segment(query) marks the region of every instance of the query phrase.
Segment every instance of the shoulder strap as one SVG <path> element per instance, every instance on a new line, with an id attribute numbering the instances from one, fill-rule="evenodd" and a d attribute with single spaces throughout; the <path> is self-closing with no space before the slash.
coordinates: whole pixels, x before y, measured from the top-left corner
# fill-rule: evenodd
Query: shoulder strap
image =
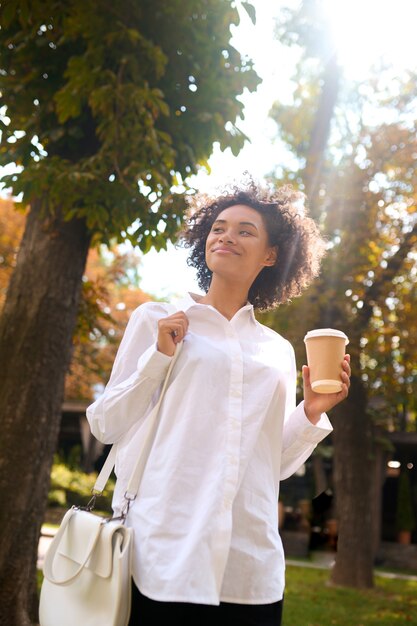
<path id="1" fill-rule="evenodd" d="M 97 517 L 98 522 L 95 527 L 94 532 L 91 533 L 90 541 L 87 548 L 83 561 L 77 566 L 73 573 L 62 579 L 58 579 L 54 576 L 53 567 L 54 559 L 59 547 L 61 538 L 63 536 L 71 518 L 77 510 L 74 507 L 66 513 L 54 538 L 45 556 L 43 571 L 46 578 L 51 582 L 58 585 L 64 585 L 73 581 L 80 573 L 86 565 L 91 556 L 100 537 L 101 531 L 103 527 L 103 522 Z"/>
<path id="2" fill-rule="evenodd" d="M 163 399 L 173 367 L 181 350 L 183 341 L 177 344 L 173 358 L 170 363 L 157 403 L 145 420 L 146 429 L 143 436 L 141 448 L 137 451 L 137 461 L 130 478 L 127 489 L 126 496 L 131 499 L 135 497 L 138 491 L 141 478 L 153 441 L 156 432 L 159 409 Z M 100 495 L 104 489 L 109 478 L 115 463 L 117 451 L 117 444 L 114 444 L 111 449 L 101 470 L 96 480 L 93 490 L 96 495 Z"/>

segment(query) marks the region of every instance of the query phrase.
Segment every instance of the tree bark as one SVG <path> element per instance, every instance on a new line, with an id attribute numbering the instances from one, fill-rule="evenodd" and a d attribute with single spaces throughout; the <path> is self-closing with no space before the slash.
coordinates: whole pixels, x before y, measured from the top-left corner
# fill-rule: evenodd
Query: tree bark
<path id="1" fill-rule="evenodd" d="M 375 473 L 374 477 L 373 506 L 373 548 L 374 562 L 376 561 L 380 549 L 382 537 L 382 504 L 383 488 L 385 480 L 385 473 L 387 457 L 386 453 L 381 446 L 377 439 L 376 439 L 374 459 L 375 457 L 374 469 Z"/>
<path id="2" fill-rule="evenodd" d="M 369 588 L 373 586 L 374 541 L 374 479 L 375 475 L 374 462 L 374 441 L 372 420 L 366 415 L 366 392 L 359 377 L 352 375 L 350 392 L 348 398 L 334 409 L 334 481 L 336 497 L 336 508 L 338 520 L 338 540 L 335 566 L 331 573 L 331 582 L 338 585 L 360 588 Z"/>
<path id="3" fill-rule="evenodd" d="M 65 222 L 60 217 L 42 218 L 39 203 L 35 202 L 28 216 L 25 230 L 0 322 L 0 502 L 1 533 L 0 538 L 0 624 L 6 626 L 26 626 L 37 621 L 36 565 L 38 540 L 46 506 L 52 460 L 56 447 L 60 421 L 65 375 L 70 361 L 72 340 L 77 314 L 81 283 L 90 241 L 90 237 L 84 221 L 76 220 Z"/>
<path id="4" fill-rule="evenodd" d="M 314 479 L 314 487 L 315 497 L 323 493 L 328 487 L 327 479 L 322 456 L 320 456 L 317 454 L 313 454 L 312 459 L 312 464 Z"/>

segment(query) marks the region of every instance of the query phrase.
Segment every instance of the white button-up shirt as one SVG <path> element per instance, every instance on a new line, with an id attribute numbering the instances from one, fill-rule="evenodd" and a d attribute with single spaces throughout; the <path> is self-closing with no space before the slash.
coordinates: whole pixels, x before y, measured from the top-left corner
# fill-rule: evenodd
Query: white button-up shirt
<path id="1" fill-rule="evenodd" d="M 129 511 L 127 522 L 134 530 L 133 579 L 143 594 L 156 600 L 217 604 L 221 601 L 248 604 L 272 603 L 283 598 L 285 563 L 282 545 L 278 530 L 277 507 L 280 482 L 294 473 L 310 455 L 315 447 L 333 429 L 325 413 L 316 426 L 309 422 L 301 403 L 296 409 L 296 366 L 293 348 L 287 340 L 257 321 L 251 305 L 244 306 L 229 321 L 212 306 L 198 303 L 189 295 L 175 305 L 154 302 L 142 304 L 132 313 L 117 354 L 110 379 L 103 394 L 86 411 L 93 435 L 102 442 L 118 444 L 116 467 L 117 482 L 113 504 L 115 511 L 119 511 L 148 414 L 155 404 L 172 358 L 156 350 L 157 321 L 177 310 L 184 310 L 189 320 L 189 328 L 171 374 L 159 412 L 159 424 L 137 496 Z"/>

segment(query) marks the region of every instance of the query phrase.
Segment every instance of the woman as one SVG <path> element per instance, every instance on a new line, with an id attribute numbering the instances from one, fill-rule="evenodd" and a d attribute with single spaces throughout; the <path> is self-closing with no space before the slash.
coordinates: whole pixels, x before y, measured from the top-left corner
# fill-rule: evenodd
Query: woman
<path id="1" fill-rule="evenodd" d="M 106 443 L 118 442 L 117 481 L 113 506 L 118 513 L 149 411 L 154 406 L 172 358 L 181 343 L 159 413 L 159 423 L 138 494 L 130 508 L 126 523 L 135 529 L 133 573 L 134 585 L 131 624 L 158 624 L 170 620 L 185 624 L 212 624 L 215 619 L 228 619 L 230 624 L 266 626 L 280 624 L 284 586 L 284 554 L 278 531 L 277 507 L 280 481 L 295 473 L 332 428 L 325 413 L 347 396 L 350 376 L 349 355 L 343 361 L 342 390 L 336 394 L 315 394 L 310 387 L 308 366 L 303 367 L 304 401 L 296 407 L 296 367 L 293 348 L 283 337 L 256 321 L 253 310 L 270 308 L 300 294 L 318 272 L 325 245 L 314 222 L 300 212 L 300 197 L 287 187 L 274 192 L 251 184 L 229 190 L 219 197 L 195 196 L 191 201 L 191 212 L 182 238 L 191 251 L 188 263 L 196 268 L 202 295 L 189 294 L 177 304 L 145 303 L 133 312 L 120 346 L 108 384 L 102 396 L 86 411 L 94 436 Z"/>

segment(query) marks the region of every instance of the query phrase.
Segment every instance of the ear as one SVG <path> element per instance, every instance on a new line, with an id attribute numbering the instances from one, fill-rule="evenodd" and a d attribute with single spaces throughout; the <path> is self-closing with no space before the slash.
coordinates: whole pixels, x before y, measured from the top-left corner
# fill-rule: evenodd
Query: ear
<path id="1" fill-rule="evenodd" d="M 264 266 L 270 267 L 274 266 L 277 260 L 278 256 L 278 250 L 277 246 L 275 246 L 270 248 L 267 254 L 267 256 L 264 263 Z"/>

